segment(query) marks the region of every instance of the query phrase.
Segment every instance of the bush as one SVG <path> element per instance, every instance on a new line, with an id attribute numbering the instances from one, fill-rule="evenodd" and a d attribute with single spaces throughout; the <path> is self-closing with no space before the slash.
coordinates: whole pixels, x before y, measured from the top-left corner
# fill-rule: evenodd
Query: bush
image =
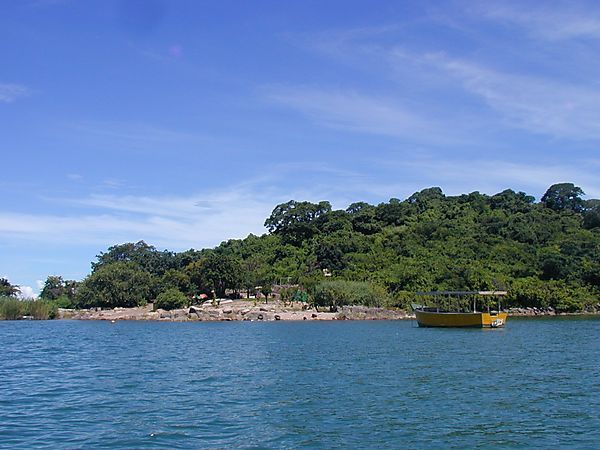
<path id="1" fill-rule="evenodd" d="M 7 320 L 16 320 L 22 318 L 24 309 L 22 304 L 23 302 L 14 298 L 2 297 L 0 300 L 0 319 Z"/>
<path id="2" fill-rule="evenodd" d="M 389 297 L 387 292 L 384 287 L 367 282 L 363 282 L 339 280 L 332 280 L 319 283 L 315 288 L 313 301 L 316 306 L 334 307 L 348 305 L 353 305 L 374 306 L 378 307 L 386 305 L 389 301 Z"/>
<path id="3" fill-rule="evenodd" d="M 35 320 L 40 320 L 55 319 L 57 312 L 57 306 L 51 302 L 40 300 L 33 301 L 24 301 L 23 303 L 25 307 L 23 316 L 24 315 L 32 316 Z"/>
<path id="4" fill-rule="evenodd" d="M 551 307 L 560 312 L 574 312 L 584 310 L 593 299 L 593 295 L 585 288 L 571 286 L 561 280 L 556 280 L 544 281 L 530 276 L 530 278 L 520 279 L 514 282 L 511 288 L 507 299 L 510 306 L 527 307 L 546 308 Z"/>
<path id="5" fill-rule="evenodd" d="M 400 290 L 393 293 L 393 297 L 390 303 L 390 306 L 403 309 L 409 309 L 412 303 L 419 303 L 423 300 L 417 296 L 415 292 L 414 292 Z"/>
<path id="6" fill-rule="evenodd" d="M 62 308 L 71 309 L 75 307 L 75 304 L 73 299 L 65 295 L 59 297 L 51 302 L 58 308 Z"/>
<path id="7" fill-rule="evenodd" d="M 167 310 L 183 308 L 188 306 L 189 302 L 188 298 L 179 289 L 175 288 L 171 288 L 166 290 L 159 294 L 155 301 L 154 306 L 155 309 L 159 309 L 158 308 Z"/>
<path id="8" fill-rule="evenodd" d="M 25 316 L 32 316 L 34 319 L 39 320 L 53 319 L 56 317 L 57 307 L 51 302 L 40 300 L 21 300 L 5 297 L 0 297 L 0 319 L 5 320 L 16 320 L 21 319 Z"/>

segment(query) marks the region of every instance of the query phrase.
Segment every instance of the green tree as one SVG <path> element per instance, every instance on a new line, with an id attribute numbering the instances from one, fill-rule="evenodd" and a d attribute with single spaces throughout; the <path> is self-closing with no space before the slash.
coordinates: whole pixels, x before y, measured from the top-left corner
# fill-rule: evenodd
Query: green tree
<path id="1" fill-rule="evenodd" d="M 0 278 L 0 298 L 1 296 L 12 297 L 16 297 L 18 293 L 19 295 L 20 290 L 18 285 L 15 285 L 11 284 L 7 278 Z"/>
<path id="2" fill-rule="evenodd" d="M 132 307 L 144 305 L 150 300 L 156 286 L 156 281 L 152 275 L 131 261 L 121 261 L 103 265 L 97 269 L 83 281 L 76 294 L 76 306 L 81 307 Z"/>
<path id="3" fill-rule="evenodd" d="M 381 230 L 381 225 L 377 219 L 377 211 L 376 207 L 364 202 L 354 202 L 346 210 L 354 231 L 367 235 L 375 234 Z"/>
<path id="4" fill-rule="evenodd" d="M 323 216 L 331 211 L 331 206 L 329 202 L 323 201 L 316 204 L 307 201 L 299 202 L 293 200 L 276 206 L 269 218 L 267 218 L 264 225 L 270 232 L 281 235 L 284 240 L 295 245 L 299 245 L 304 241 L 310 238 L 319 232 L 317 219 Z"/>
<path id="5" fill-rule="evenodd" d="M 241 266 L 239 260 L 227 255 L 223 255 L 213 251 L 208 253 L 201 260 L 191 263 L 186 269 L 191 281 L 197 288 L 200 292 L 209 293 L 213 290 L 218 297 L 224 297 L 227 289 L 238 289 L 241 284 Z"/>
<path id="6" fill-rule="evenodd" d="M 545 206 L 556 211 L 570 210 L 576 212 L 581 212 L 584 208 L 584 203 L 581 197 L 584 193 L 582 189 L 576 186 L 572 183 L 559 183 L 551 186 L 544 195 L 541 200 Z"/>
<path id="7" fill-rule="evenodd" d="M 184 271 L 175 269 L 168 269 L 160 279 L 159 286 L 159 290 L 162 292 L 173 288 L 177 289 L 185 294 L 189 295 L 193 293 L 194 288 L 190 278 L 189 274 Z"/>
<path id="8" fill-rule="evenodd" d="M 508 189 L 494 195 L 490 199 L 490 204 L 493 209 L 502 209 L 510 213 L 525 212 L 529 211 L 535 200 L 533 196 L 530 196 L 521 191 L 517 193 L 511 189 Z"/>
<path id="9" fill-rule="evenodd" d="M 165 273 L 168 269 L 175 267 L 176 262 L 174 254 L 168 251 L 159 252 L 155 247 L 148 244 L 142 240 L 135 243 L 126 243 L 113 246 L 109 248 L 107 252 L 102 252 L 97 257 L 97 262 L 92 263 L 92 272 L 107 264 L 118 262 L 134 262 L 145 270 L 154 275 L 160 276 Z"/>
<path id="10" fill-rule="evenodd" d="M 62 296 L 66 294 L 66 286 L 62 276 L 52 275 L 47 277 L 43 288 L 40 294 L 40 298 L 47 300 L 55 300 Z"/>
<path id="11" fill-rule="evenodd" d="M 270 283 L 266 282 L 262 284 L 261 288 L 261 292 L 265 297 L 265 303 L 268 303 L 268 299 L 269 295 L 272 293 L 272 284 Z"/>

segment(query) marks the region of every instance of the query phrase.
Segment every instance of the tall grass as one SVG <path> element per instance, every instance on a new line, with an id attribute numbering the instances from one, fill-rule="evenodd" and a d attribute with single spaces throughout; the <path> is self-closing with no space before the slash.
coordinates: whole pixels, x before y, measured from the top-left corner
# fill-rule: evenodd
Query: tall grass
<path id="1" fill-rule="evenodd" d="M 18 320 L 24 317 L 29 317 L 38 320 L 52 319 L 56 317 L 57 307 L 51 302 L 39 300 L 20 300 L 8 297 L 0 297 L 0 320 Z"/>

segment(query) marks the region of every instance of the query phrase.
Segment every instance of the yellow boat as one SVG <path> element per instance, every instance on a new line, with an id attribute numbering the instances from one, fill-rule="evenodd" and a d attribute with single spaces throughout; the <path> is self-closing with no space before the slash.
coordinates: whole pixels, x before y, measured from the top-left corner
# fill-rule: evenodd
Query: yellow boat
<path id="1" fill-rule="evenodd" d="M 421 292 L 417 295 L 425 295 L 437 297 L 441 296 L 445 296 L 447 300 L 446 303 L 451 303 L 450 299 L 455 296 L 473 296 L 473 306 L 471 311 L 458 311 L 438 306 L 434 307 L 429 307 L 421 305 L 413 304 L 413 308 L 417 322 L 420 327 L 467 327 L 490 328 L 500 328 L 505 326 L 509 315 L 501 310 L 499 303 L 498 310 L 485 312 L 476 310 L 476 300 L 477 296 L 503 296 L 507 294 L 505 291 L 436 291 L 434 292 Z"/>

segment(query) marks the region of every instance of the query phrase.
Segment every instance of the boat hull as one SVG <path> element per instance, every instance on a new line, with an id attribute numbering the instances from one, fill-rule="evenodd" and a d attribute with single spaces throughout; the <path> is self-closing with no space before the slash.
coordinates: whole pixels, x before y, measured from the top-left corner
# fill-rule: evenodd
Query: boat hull
<path id="1" fill-rule="evenodd" d="M 508 313 L 500 313 L 494 314 L 482 312 L 469 313 L 449 312 L 439 312 L 416 310 L 415 313 L 419 327 L 463 327 L 486 328 L 497 328 L 504 327 L 508 317 Z"/>

